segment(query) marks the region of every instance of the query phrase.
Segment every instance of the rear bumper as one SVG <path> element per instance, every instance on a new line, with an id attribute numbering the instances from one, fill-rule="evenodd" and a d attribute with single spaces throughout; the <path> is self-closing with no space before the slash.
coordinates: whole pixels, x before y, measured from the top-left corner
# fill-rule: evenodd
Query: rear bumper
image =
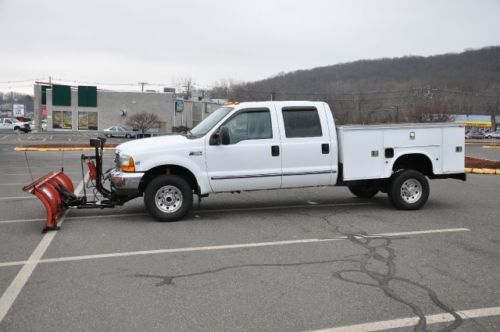
<path id="1" fill-rule="evenodd" d="M 144 173 L 131 173 L 123 172 L 116 170 L 111 173 L 110 179 L 115 192 L 119 195 L 133 195 L 138 194 L 139 190 L 139 186 L 144 175 Z"/>

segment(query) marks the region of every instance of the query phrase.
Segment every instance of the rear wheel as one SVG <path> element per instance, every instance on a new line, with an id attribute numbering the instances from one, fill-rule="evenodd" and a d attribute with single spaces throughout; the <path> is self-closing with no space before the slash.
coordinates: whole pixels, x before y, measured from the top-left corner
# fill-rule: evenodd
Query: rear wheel
<path id="1" fill-rule="evenodd" d="M 132 136 L 130 134 L 126 134 L 125 137 L 126 138 L 128 139 Z"/>
<path id="2" fill-rule="evenodd" d="M 378 186 L 374 186 L 373 184 L 361 184 L 359 185 L 352 185 L 348 187 L 351 192 L 351 193 L 360 198 L 371 198 L 375 196 L 379 191 L 379 190 Z"/>
<path id="3" fill-rule="evenodd" d="M 148 211 L 153 217 L 159 221 L 176 221 L 181 219 L 188 213 L 192 206 L 193 198 L 193 194 L 192 189 L 188 182 L 183 178 L 175 175 L 162 175 L 155 178 L 148 184 L 144 193 L 144 199 L 145 205 Z"/>
<path id="4" fill-rule="evenodd" d="M 397 209 L 406 210 L 415 210 L 420 208 L 427 202 L 429 195 L 429 184 L 427 178 L 421 173 L 415 170 L 404 170 L 393 175 L 389 184 L 388 195 L 391 202 Z"/>

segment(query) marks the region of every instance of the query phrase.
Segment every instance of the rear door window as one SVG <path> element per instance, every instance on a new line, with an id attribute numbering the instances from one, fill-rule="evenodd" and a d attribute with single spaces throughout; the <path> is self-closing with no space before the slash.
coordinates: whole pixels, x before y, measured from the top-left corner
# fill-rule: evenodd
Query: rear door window
<path id="1" fill-rule="evenodd" d="M 285 127 L 285 134 L 287 138 L 321 137 L 323 136 L 322 132 L 321 123 L 317 109 L 314 107 L 291 107 L 282 109 L 282 114 Z"/>

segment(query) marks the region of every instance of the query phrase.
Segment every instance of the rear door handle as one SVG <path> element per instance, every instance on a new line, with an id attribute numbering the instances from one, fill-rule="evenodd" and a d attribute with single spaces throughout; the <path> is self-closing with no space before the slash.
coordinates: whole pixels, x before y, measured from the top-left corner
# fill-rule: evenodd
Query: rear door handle
<path id="1" fill-rule="evenodd" d="M 280 150 L 278 145 L 273 145 L 275 146 L 271 146 L 271 152 L 272 156 L 279 156 L 280 154 Z"/>
<path id="2" fill-rule="evenodd" d="M 328 143 L 324 143 L 323 145 L 322 143 L 322 154 L 329 154 L 330 150 L 329 145 Z"/>

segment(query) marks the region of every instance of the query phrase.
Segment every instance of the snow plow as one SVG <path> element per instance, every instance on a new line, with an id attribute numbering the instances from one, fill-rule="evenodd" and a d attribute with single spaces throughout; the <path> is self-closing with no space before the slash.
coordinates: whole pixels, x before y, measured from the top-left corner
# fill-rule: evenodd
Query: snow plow
<path id="1" fill-rule="evenodd" d="M 23 187 L 22 190 L 32 194 L 39 198 L 46 210 L 46 221 L 42 233 L 59 229 L 58 222 L 68 209 L 73 208 L 77 209 L 96 208 L 112 208 L 118 205 L 122 205 L 127 201 L 138 196 L 118 196 L 114 194 L 111 183 L 106 184 L 109 180 L 112 168 L 104 172 L 102 168 L 103 160 L 103 151 L 106 140 L 105 138 L 90 139 L 90 146 L 95 148 L 95 155 L 91 156 L 81 155 L 82 183 L 82 194 L 75 192 L 75 188 L 73 182 L 65 172 L 63 167 L 59 172 L 51 172 Z M 85 176 L 85 167 L 88 167 L 88 176 Z M 89 197 L 86 193 L 90 193 Z"/>

